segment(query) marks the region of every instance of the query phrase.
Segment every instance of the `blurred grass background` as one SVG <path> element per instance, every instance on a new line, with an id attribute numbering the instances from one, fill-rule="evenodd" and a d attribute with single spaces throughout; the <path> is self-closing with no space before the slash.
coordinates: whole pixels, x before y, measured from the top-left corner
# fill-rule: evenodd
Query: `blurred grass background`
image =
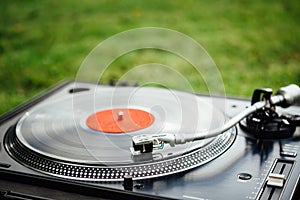
<path id="1" fill-rule="evenodd" d="M 281 86 L 292 83 L 300 84 L 300 6 L 297 0 L 261 1 L 257 0 L 249 1 L 245 0 L 199 1 L 186 0 L 182 1 L 178 0 L 166 1 L 158 0 L 130 1 L 103 0 L 99 1 L 87 0 L 70 0 L 58 1 L 44 0 L 40 1 L 2 0 L 0 4 L 0 114 L 25 101 L 59 81 L 66 78 L 74 79 L 77 71 L 84 59 L 93 48 L 102 41 L 114 34 L 134 28 L 147 27 L 163 27 L 179 31 L 193 38 L 205 48 L 215 62 L 220 71 L 224 82 L 227 95 L 251 97 L 253 89 L 260 87 L 270 87 L 277 89 Z M 130 56 L 113 64 L 122 68 L 144 62 L 159 61 L 163 55 L 156 53 L 146 54 L 142 56 Z M 107 78 L 119 76 L 116 70 L 114 74 L 108 75 Z M 176 57 L 167 64 L 177 64 Z"/>

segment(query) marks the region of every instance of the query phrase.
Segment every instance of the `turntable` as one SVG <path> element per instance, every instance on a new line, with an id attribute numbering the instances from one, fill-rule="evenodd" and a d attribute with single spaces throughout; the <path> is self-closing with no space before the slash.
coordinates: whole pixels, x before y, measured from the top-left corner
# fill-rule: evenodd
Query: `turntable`
<path id="1" fill-rule="evenodd" d="M 47 198 L 62 199 L 80 198 L 129 199 L 295 199 L 299 199 L 300 151 L 299 108 L 300 88 L 296 85 L 290 85 L 282 88 L 275 94 L 268 88 L 255 89 L 252 100 L 233 98 L 224 98 L 217 96 L 199 95 L 170 89 L 149 87 L 109 86 L 83 82 L 64 81 L 58 84 L 46 92 L 0 117 L 1 146 L 0 151 L 0 196 L 8 198 L 31 199 L 43 199 Z"/>

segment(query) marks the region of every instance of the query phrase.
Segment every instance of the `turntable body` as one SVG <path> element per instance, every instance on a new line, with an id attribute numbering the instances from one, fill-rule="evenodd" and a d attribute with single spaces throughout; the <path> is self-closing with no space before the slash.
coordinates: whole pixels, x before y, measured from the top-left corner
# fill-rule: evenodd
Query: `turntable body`
<path id="1" fill-rule="evenodd" d="M 130 153 L 131 139 L 133 135 L 164 132 L 191 134 L 222 125 L 225 120 L 234 116 L 251 104 L 249 100 L 233 98 L 226 98 L 224 107 L 218 108 L 218 104 L 212 102 L 224 102 L 222 98 L 178 92 L 173 92 L 150 88 L 145 90 L 125 87 L 114 90 L 109 86 L 94 85 L 90 83 L 66 81 L 59 84 L 41 95 L 0 117 L 0 134 L 1 138 L 0 159 L 0 183 L 1 195 L 6 196 L 19 194 L 44 198 L 67 199 L 76 197 L 116 199 L 129 198 L 159 199 L 163 198 L 182 199 L 294 199 L 299 197 L 298 181 L 300 173 L 300 131 L 298 127 L 292 138 L 277 140 L 259 140 L 252 137 L 242 130 L 239 125 L 217 137 L 173 147 L 165 145 L 163 150 L 155 150 L 151 153 L 135 156 Z M 109 109 L 114 110 L 116 121 L 122 121 L 133 113 L 146 119 L 141 123 L 118 129 L 115 133 L 108 133 L 104 130 L 116 130 L 117 123 L 112 125 L 107 122 L 104 128 L 96 128 L 91 124 L 91 117 L 96 116 L 96 121 Z M 296 115 L 300 113 L 300 106 L 293 106 L 286 109 L 278 109 L 279 114 L 283 112 Z M 114 99 L 105 98 L 108 94 Z M 178 109 L 177 104 L 183 106 Z"/>

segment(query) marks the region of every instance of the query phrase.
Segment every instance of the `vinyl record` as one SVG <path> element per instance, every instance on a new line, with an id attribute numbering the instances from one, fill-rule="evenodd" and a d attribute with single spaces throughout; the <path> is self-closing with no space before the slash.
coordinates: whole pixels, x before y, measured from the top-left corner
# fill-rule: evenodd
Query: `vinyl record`
<path id="1" fill-rule="evenodd" d="M 172 133 L 179 137 L 192 137 L 197 133 L 205 133 L 222 126 L 226 118 L 224 114 L 211 103 L 209 98 L 201 98 L 193 94 L 171 90 L 146 87 L 114 87 L 96 86 L 83 89 L 61 91 L 59 97 L 49 97 L 46 101 L 36 105 L 22 116 L 15 126 L 9 129 L 5 138 L 5 149 L 18 162 L 32 169 L 46 174 L 75 180 L 96 181 L 122 181 L 126 175 L 130 175 L 134 180 L 151 178 L 169 175 L 195 168 L 209 162 L 223 154 L 235 142 L 236 132 L 235 128 L 213 138 L 181 144 L 173 147 L 166 143 L 151 153 L 132 154 L 131 149 L 133 136 L 158 134 L 163 133 Z"/>
<path id="2" fill-rule="evenodd" d="M 64 98 L 55 100 L 50 103 L 39 106 L 25 114 L 17 124 L 16 133 L 17 137 L 25 146 L 34 151 L 46 156 L 71 162 L 86 163 L 95 163 L 107 165 L 120 164 L 136 162 L 132 158 L 130 150 L 132 136 L 142 134 L 172 133 L 179 134 L 192 134 L 214 128 L 220 126 L 225 119 L 224 114 L 213 108 L 208 102 L 200 101 L 196 95 L 164 89 L 143 87 L 135 88 L 128 87 L 110 88 L 100 87 L 93 91 L 82 92 L 74 95 L 69 94 Z M 149 113 L 153 118 L 151 123 L 139 129 L 115 133 L 96 130 L 87 125 L 88 119 L 95 115 L 106 111 L 119 110 L 127 110 L 131 109 L 145 113 Z M 166 145 L 164 150 L 160 151 L 159 156 L 155 159 L 161 159 L 170 156 L 178 155 L 204 145 L 211 140 L 190 143 L 173 147 Z"/>

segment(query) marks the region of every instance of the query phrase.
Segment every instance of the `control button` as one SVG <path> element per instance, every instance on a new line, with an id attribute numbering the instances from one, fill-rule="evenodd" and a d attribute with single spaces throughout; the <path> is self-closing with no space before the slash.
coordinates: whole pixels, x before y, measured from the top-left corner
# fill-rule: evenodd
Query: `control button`
<path id="1" fill-rule="evenodd" d="M 0 168 L 8 168 L 12 166 L 9 164 L 0 162 Z"/>
<path id="2" fill-rule="evenodd" d="M 252 175 L 248 173 L 240 173 L 239 175 L 238 173 L 238 178 L 241 180 L 250 180 L 252 177 Z"/>
<path id="3" fill-rule="evenodd" d="M 279 187 L 282 188 L 284 184 L 285 176 L 283 174 L 271 173 L 270 173 L 267 180 L 267 186 Z"/>
<path id="4" fill-rule="evenodd" d="M 297 156 L 297 152 L 293 151 L 281 151 L 280 154 L 281 156 L 292 157 L 296 157 Z"/>
<path id="5" fill-rule="evenodd" d="M 280 143 L 280 154 L 281 156 L 290 157 L 296 157 L 297 155 L 298 150 L 299 146 L 298 145 L 284 144 L 282 145 L 280 141 L 279 145 Z"/>

